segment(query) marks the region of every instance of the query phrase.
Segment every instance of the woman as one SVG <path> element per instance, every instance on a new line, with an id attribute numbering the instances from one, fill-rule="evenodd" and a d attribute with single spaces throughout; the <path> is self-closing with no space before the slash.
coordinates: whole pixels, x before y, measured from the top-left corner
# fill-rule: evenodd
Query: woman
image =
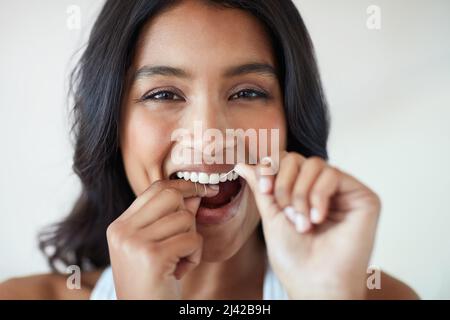
<path id="1" fill-rule="evenodd" d="M 75 146 L 74 169 L 82 181 L 82 193 L 70 215 L 63 221 L 42 235 L 41 246 L 54 270 L 60 265 L 78 265 L 83 269 L 81 290 L 68 290 L 65 275 L 56 273 L 10 280 L 0 285 L 3 298 L 98 299 L 281 299 L 329 298 L 334 299 L 410 299 L 418 297 L 407 285 L 385 274 L 381 274 L 381 290 L 369 290 L 366 285 L 367 273 L 381 203 L 375 193 L 355 178 L 327 164 L 328 117 L 326 104 L 311 41 L 295 5 L 289 1 L 186 0 L 182 1 L 128 1 L 108 0 L 92 30 L 88 45 L 73 78 L 75 90 Z M 191 133 L 196 122 L 201 122 L 204 128 L 224 132 L 228 129 L 275 129 L 279 131 L 278 149 L 270 150 L 267 163 L 246 144 L 245 154 L 258 160 L 256 164 L 194 164 L 186 159 L 179 164 L 174 161 L 172 152 L 176 147 L 205 155 L 206 149 L 183 145 L 170 137 L 176 129 L 185 128 Z M 276 164 L 278 171 L 266 175 L 267 164 Z"/>

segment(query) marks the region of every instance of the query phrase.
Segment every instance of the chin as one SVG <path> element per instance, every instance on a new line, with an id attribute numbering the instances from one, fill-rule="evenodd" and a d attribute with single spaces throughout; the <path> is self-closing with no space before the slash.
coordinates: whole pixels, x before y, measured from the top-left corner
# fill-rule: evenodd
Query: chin
<path id="1" fill-rule="evenodd" d="M 254 201 L 248 186 L 242 188 L 241 193 L 236 199 L 238 205 L 235 212 L 231 214 L 231 218 L 221 223 L 215 224 L 207 224 L 197 223 L 197 230 L 203 237 L 203 244 L 202 261 L 207 262 L 222 262 L 227 260 L 234 256 L 247 242 L 252 234 L 255 232 L 259 222 L 259 216 L 255 206 L 248 206 Z"/>
<path id="2" fill-rule="evenodd" d="M 247 239 L 237 232 L 236 233 L 230 234 L 226 237 L 221 236 L 211 237 L 204 237 L 202 256 L 202 261 L 207 262 L 222 262 L 227 260 L 234 256 L 242 247 Z"/>

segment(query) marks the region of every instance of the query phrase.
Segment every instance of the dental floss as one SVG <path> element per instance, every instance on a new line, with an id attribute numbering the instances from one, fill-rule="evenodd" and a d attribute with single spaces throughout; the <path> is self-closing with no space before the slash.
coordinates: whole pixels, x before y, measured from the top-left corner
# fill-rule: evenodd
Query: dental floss
<path id="1" fill-rule="evenodd" d="M 222 175 L 222 179 L 224 176 L 227 176 L 234 171 L 234 167 L 233 169 L 229 171 L 229 172 L 224 175 Z M 194 182 L 196 190 L 196 193 L 198 193 L 197 184 L 197 182 Z M 207 193 L 206 184 L 201 184 L 203 185 L 205 190 L 205 194 Z"/>
<path id="2" fill-rule="evenodd" d="M 223 176 L 221 177 L 227 176 L 234 171 L 234 167 L 232 170 L 227 173 Z"/>

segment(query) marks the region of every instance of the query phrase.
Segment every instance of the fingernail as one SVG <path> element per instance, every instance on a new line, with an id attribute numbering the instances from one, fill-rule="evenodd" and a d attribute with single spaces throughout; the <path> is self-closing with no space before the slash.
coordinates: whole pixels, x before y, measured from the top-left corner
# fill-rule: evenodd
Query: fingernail
<path id="1" fill-rule="evenodd" d="M 285 210 L 283 210 L 285 214 L 290 221 L 295 224 L 296 222 L 296 212 L 294 208 L 290 206 L 287 207 L 283 209 Z"/>
<path id="2" fill-rule="evenodd" d="M 319 223 L 320 221 L 320 217 L 319 212 L 316 208 L 312 208 L 310 211 L 311 222 L 312 221 L 314 223 Z"/>
<path id="3" fill-rule="evenodd" d="M 259 189 L 261 193 L 267 193 L 270 191 L 271 187 L 271 180 L 267 177 L 262 176 L 259 180 Z"/>
<path id="4" fill-rule="evenodd" d="M 272 159 L 270 157 L 266 156 L 267 157 L 262 158 L 260 162 L 263 165 L 271 165 L 272 163 Z"/>
<path id="5" fill-rule="evenodd" d="M 297 232 L 302 233 L 306 232 L 309 228 L 309 223 L 303 214 L 296 213 L 295 225 Z"/>
<path id="6" fill-rule="evenodd" d="M 216 196 L 219 192 L 219 185 L 214 185 L 210 184 L 206 185 L 207 184 L 204 184 L 200 185 L 200 187 L 201 189 L 199 195 L 205 197 L 212 197 Z"/>
<path id="7" fill-rule="evenodd" d="M 208 187 L 214 191 L 219 191 L 219 184 L 209 184 Z"/>

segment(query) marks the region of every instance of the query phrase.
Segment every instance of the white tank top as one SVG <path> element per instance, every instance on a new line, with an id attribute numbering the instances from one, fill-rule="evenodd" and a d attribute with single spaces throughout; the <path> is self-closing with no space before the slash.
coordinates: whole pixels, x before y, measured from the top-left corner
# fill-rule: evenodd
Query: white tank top
<path id="1" fill-rule="evenodd" d="M 112 271 L 110 266 L 103 271 L 92 292 L 90 298 L 92 300 L 115 300 L 116 296 L 114 286 Z M 289 298 L 286 292 L 277 278 L 275 274 L 272 270 L 269 263 L 267 263 L 267 269 L 264 277 L 263 290 L 263 300 L 288 300 Z"/>

